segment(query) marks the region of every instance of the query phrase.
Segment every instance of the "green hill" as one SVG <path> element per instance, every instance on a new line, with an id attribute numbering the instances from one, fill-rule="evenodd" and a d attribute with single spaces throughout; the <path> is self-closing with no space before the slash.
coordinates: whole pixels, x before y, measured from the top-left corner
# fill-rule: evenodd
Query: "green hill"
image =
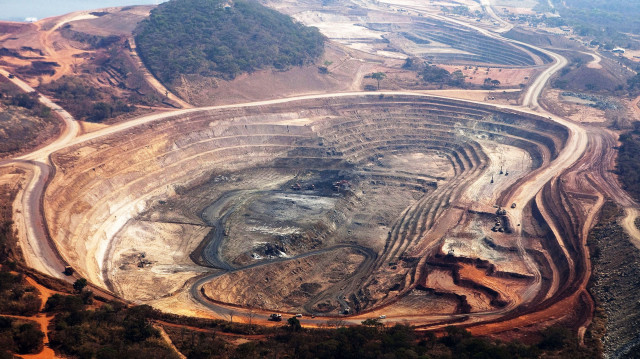
<path id="1" fill-rule="evenodd" d="M 251 1 L 243 0 L 173 0 L 162 4 L 152 11 L 150 17 L 141 23 L 136 31 L 136 41 L 139 53 L 148 68 L 162 82 L 170 84 L 182 74 L 195 74 L 207 77 L 218 77 L 226 79 L 232 79 L 239 74 L 265 68 L 285 69 L 292 66 L 300 66 L 313 61 L 323 53 L 323 46 L 325 39 L 316 28 L 308 27 L 296 22 L 290 17 Z"/>

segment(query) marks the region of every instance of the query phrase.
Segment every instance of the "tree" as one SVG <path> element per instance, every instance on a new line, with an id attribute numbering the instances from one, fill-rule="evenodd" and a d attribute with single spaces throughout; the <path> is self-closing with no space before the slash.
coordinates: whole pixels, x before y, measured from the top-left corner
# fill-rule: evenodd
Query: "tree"
<path id="1" fill-rule="evenodd" d="M 386 78 L 386 74 L 382 72 L 376 72 L 371 74 L 371 78 L 377 80 L 377 88 L 379 91 L 380 87 L 380 81 Z"/>
<path id="2" fill-rule="evenodd" d="M 79 293 L 87 286 L 87 280 L 84 278 L 80 278 L 76 280 L 73 285 L 74 290 Z"/>
<path id="3" fill-rule="evenodd" d="M 249 323 L 250 326 L 252 326 L 252 321 L 254 317 L 255 317 L 257 313 L 255 311 L 253 307 L 250 307 L 250 309 L 248 313 Z"/>
<path id="4" fill-rule="evenodd" d="M 292 317 L 287 320 L 289 330 L 296 332 L 301 330 L 301 325 L 299 321 L 296 317 Z"/>
<path id="5" fill-rule="evenodd" d="M 229 309 L 228 312 L 227 312 L 230 318 L 230 322 L 233 323 L 233 318 L 235 314 L 235 310 L 231 309 Z"/>
<path id="6" fill-rule="evenodd" d="M 363 326 L 372 327 L 380 327 L 384 325 L 385 324 L 381 323 L 379 318 L 370 318 L 361 322 L 361 323 Z"/>
<path id="7" fill-rule="evenodd" d="M 122 323 L 124 329 L 124 338 L 132 342 L 140 342 L 152 336 L 157 335 L 157 333 L 148 321 L 147 319 L 150 315 L 152 311 L 151 307 L 145 305 L 131 308 Z"/>
<path id="8" fill-rule="evenodd" d="M 111 117 L 113 113 L 113 109 L 111 105 L 107 103 L 103 102 L 94 103 L 89 120 L 93 122 L 101 122 Z"/>
<path id="9" fill-rule="evenodd" d="M 50 108 L 46 106 L 42 105 L 40 108 L 39 114 L 38 115 L 43 118 L 48 118 L 51 114 L 51 108 Z"/>
<path id="10" fill-rule="evenodd" d="M 346 323 L 344 320 L 340 319 L 331 319 L 326 322 L 326 324 L 328 327 L 332 327 L 339 328 L 343 327 L 347 324 Z"/>
<path id="11" fill-rule="evenodd" d="M 464 80 L 465 76 L 461 70 L 457 70 L 452 73 L 451 74 L 449 78 L 448 84 L 453 86 L 457 86 L 461 87 L 464 86 Z"/>
<path id="12" fill-rule="evenodd" d="M 629 85 L 629 90 L 635 90 L 636 88 L 640 88 L 640 73 L 637 73 L 636 75 L 628 79 L 627 81 L 628 87 Z"/>
<path id="13" fill-rule="evenodd" d="M 411 57 L 407 57 L 405 60 L 405 62 L 402 66 L 403 69 L 409 69 L 413 68 L 414 64 L 414 60 Z"/>
<path id="14" fill-rule="evenodd" d="M 34 92 L 30 92 L 32 93 L 24 94 L 18 94 L 13 97 L 12 104 L 21 107 L 29 109 L 33 109 L 36 104 L 37 104 L 38 100 L 38 95 Z"/>
<path id="15" fill-rule="evenodd" d="M 27 323 L 19 326 L 15 332 L 14 336 L 14 340 L 16 344 L 18 349 L 18 353 L 23 354 L 34 353 L 40 348 L 42 344 L 42 340 L 44 337 L 44 333 L 43 333 L 31 323 Z"/>
<path id="16" fill-rule="evenodd" d="M 484 82 L 483 83 L 483 88 L 489 89 L 494 88 L 500 85 L 501 84 L 499 80 L 497 80 L 489 78 L 485 78 Z"/>

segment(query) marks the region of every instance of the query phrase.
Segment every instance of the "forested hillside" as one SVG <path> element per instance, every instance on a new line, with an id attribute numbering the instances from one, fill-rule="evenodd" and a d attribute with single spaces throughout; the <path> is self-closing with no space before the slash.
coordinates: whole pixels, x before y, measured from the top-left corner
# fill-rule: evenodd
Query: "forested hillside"
<path id="1" fill-rule="evenodd" d="M 592 37 L 610 49 L 616 46 L 630 47 L 633 42 L 631 38 L 626 33 L 640 34 L 640 18 L 638 14 L 640 10 L 640 0 L 552 0 L 562 18 L 560 24 L 567 24 L 573 27 L 579 35 Z"/>
<path id="2" fill-rule="evenodd" d="M 621 135 L 619 140 L 622 144 L 619 151 L 617 161 L 617 170 L 619 177 L 624 189 L 632 195 L 636 200 L 640 200 L 640 123 L 635 122 L 633 131 Z"/>
<path id="3" fill-rule="evenodd" d="M 220 0 L 173 0 L 162 4 L 152 11 L 150 17 L 141 23 L 136 31 L 136 40 L 139 52 L 146 65 L 160 81 L 170 84 L 182 74 L 191 74 L 228 79 L 232 79 L 239 74 L 269 67 L 283 69 L 311 62 L 323 53 L 324 38 L 317 29 L 308 27 L 296 22 L 291 18 L 254 2 L 245 0 L 226 1 Z"/>

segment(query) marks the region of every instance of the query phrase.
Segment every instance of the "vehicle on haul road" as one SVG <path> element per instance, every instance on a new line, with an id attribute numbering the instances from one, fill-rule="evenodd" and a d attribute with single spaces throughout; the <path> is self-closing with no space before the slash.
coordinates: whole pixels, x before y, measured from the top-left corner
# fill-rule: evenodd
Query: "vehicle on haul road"
<path id="1" fill-rule="evenodd" d="M 271 321 L 280 321 L 282 320 L 282 316 L 283 315 L 274 313 L 272 314 L 271 314 L 268 320 Z"/>

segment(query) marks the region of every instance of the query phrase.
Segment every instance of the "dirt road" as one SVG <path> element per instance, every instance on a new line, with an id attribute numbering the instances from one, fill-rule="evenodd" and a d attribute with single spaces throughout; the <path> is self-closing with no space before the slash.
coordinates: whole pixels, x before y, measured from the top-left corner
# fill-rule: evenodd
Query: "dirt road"
<path id="1" fill-rule="evenodd" d="M 631 107 L 632 109 L 636 114 L 638 118 L 639 120 L 640 118 L 640 108 L 638 107 L 640 103 L 640 96 L 639 96 L 631 103 Z"/>
<path id="2" fill-rule="evenodd" d="M 200 278 L 191 286 L 190 291 L 191 297 L 205 307 L 222 317 L 226 316 L 232 307 L 219 303 L 215 303 L 204 296 L 202 287 L 207 283 L 218 277 L 232 273 L 289 261 L 292 261 L 312 256 L 329 253 L 337 250 L 352 249 L 362 254 L 365 258 L 363 262 L 353 274 L 346 281 L 350 279 L 360 277 L 363 273 L 367 274 L 377 255 L 371 249 L 361 246 L 353 244 L 339 244 L 328 248 L 307 252 L 299 255 L 258 262 L 239 268 L 209 274 Z M 250 313 L 255 314 L 254 318 L 268 320 L 269 312 L 263 311 L 255 312 L 254 308 L 235 308 L 233 309 L 238 317 L 248 317 Z M 327 317 L 321 317 L 316 320 L 323 322 L 327 320 Z M 340 292 L 335 294 L 339 296 L 344 293 Z"/>
<path id="3" fill-rule="evenodd" d="M 33 268 L 51 276 L 59 278 L 66 278 L 62 273 L 66 264 L 59 254 L 54 245 L 49 239 L 42 211 L 41 201 L 45 186 L 51 173 L 48 155 L 62 148 L 77 136 L 79 129 L 79 125 L 69 113 L 48 98 L 40 94 L 39 101 L 53 110 L 64 123 L 64 128 L 60 136 L 48 145 L 38 149 L 28 154 L 9 160 L 0 161 L 0 166 L 12 166 L 24 169 L 29 175 L 25 188 L 19 192 L 13 207 L 14 211 L 14 220 L 18 229 L 18 238 L 26 263 Z M 33 88 L 17 77 L 9 78 L 9 73 L 3 69 L 0 69 L 0 75 L 4 76 L 21 89 L 28 93 L 36 92 Z"/>
<path id="4" fill-rule="evenodd" d="M 155 78 L 144 65 L 142 61 L 137 52 L 137 49 L 134 37 L 132 36 L 128 39 L 131 50 L 131 54 L 133 58 L 136 62 L 139 68 L 143 73 L 145 79 L 149 85 L 153 88 L 162 96 L 166 96 L 170 100 L 175 102 L 183 108 L 193 108 L 193 106 L 186 102 L 176 95 L 170 91 L 161 83 Z"/>
<path id="5" fill-rule="evenodd" d="M 29 174 L 25 188 L 19 193 L 14 204 L 14 219 L 18 234 L 20 247 L 27 265 L 41 272 L 57 278 L 64 278 L 63 272 L 66 264 L 59 255 L 54 244 L 49 241 L 44 222 L 41 203 L 44 187 L 50 175 L 50 167 L 46 164 L 39 162 L 12 161 L 9 165 L 20 168 Z"/>
<path id="6" fill-rule="evenodd" d="M 73 55 L 80 53 L 81 51 L 73 48 L 68 45 L 61 45 L 60 43 L 52 41 L 51 38 L 55 31 L 70 22 L 88 19 L 93 19 L 97 17 L 90 14 L 90 11 L 78 11 L 58 17 L 56 22 L 47 30 L 42 29 L 42 23 L 48 21 L 48 18 L 35 24 L 40 28 L 40 41 L 44 49 L 44 52 L 48 54 L 49 60 L 58 64 L 54 74 L 47 80 L 54 81 L 59 79 L 63 76 L 69 74 L 73 69 L 74 59 Z"/>
<path id="7" fill-rule="evenodd" d="M 40 327 L 40 329 L 44 334 L 43 342 L 44 346 L 42 351 L 36 354 L 18 355 L 18 357 L 26 359 L 49 359 L 60 358 L 49 346 L 48 328 L 50 323 L 53 318 L 53 315 L 46 315 L 42 313 L 35 314 L 37 315 L 29 317 L 6 315 L 3 316 L 37 322 Z M 57 293 L 41 285 L 30 277 L 25 277 L 30 286 L 34 286 L 39 293 L 40 291 L 40 298 L 42 302 L 40 308 L 40 313 L 44 310 L 45 305 L 50 296 Z"/>
<path id="8" fill-rule="evenodd" d="M 639 217 L 640 213 L 637 208 L 631 207 L 625 208 L 625 216 L 621 223 L 626 232 L 629 234 L 631 241 L 636 247 L 640 249 L 640 229 L 639 231 L 634 221 Z"/>
<path id="9" fill-rule="evenodd" d="M 602 67 L 602 65 L 600 63 L 602 59 L 600 56 L 594 53 L 590 52 L 582 52 L 582 53 L 590 56 L 594 59 L 586 65 L 589 68 L 597 69 L 601 69 Z"/>
<path id="10" fill-rule="evenodd" d="M 487 14 L 497 22 L 501 26 L 493 31 L 499 33 L 503 33 L 508 31 L 512 29 L 513 25 L 507 21 L 506 21 L 500 17 L 494 12 L 492 4 L 492 0 L 480 0 L 480 3 Z"/>

